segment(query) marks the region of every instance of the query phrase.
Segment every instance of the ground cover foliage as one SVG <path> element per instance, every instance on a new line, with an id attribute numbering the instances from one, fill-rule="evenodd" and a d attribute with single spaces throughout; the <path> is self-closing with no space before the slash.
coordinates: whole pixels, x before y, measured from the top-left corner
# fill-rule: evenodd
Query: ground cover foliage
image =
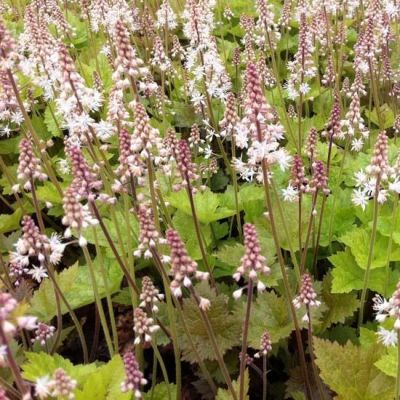
<path id="1" fill-rule="evenodd" d="M 400 214 L 399 101 L 400 97 L 399 44 L 400 5 L 394 0 L 65 0 L 1 1 L 0 33 L 0 399 L 155 399 L 292 399 L 391 400 L 400 398 Z"/>

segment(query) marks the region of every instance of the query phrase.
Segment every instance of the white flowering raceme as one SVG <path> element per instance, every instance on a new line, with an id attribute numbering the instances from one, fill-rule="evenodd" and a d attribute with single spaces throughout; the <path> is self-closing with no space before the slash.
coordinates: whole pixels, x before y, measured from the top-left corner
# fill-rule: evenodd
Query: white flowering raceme
<path id="1" fill-rule="evenodd" d="M 157 17 L 157 21 L 156 23 L 157 27 L 166 29 L 173 30 L 178 26 L 176 16 L 173 10 L 170 5 L 168 0 L 163 0 L 163 1 L 156 13 Z"/>
<path id="2" fill-rule="evenodd" d="M 356 188 L 353 190 L 352 199 L 353 204 L 360 206 L 364 211 L 370 200 L 377 195 L 377 200 L 379 204 L 385 203 L 389 197 L 391 193 L 399 194 L 400 190 L 399 180 L 400 176 L 400 157 L 397 158 L 393 166 L 389 166 L 388 149 L 388 138 L 383 130 L 379 135 L 373 151 L 373 156 L 369 165 L 363 170 L 357 172 L 354 178 Z"/>

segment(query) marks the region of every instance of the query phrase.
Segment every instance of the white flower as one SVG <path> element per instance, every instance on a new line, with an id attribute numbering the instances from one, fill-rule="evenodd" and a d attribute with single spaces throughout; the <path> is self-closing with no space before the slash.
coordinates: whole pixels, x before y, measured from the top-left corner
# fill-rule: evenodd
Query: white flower
<path id="1" fill-rule="evenodd" d="M 379 204 L 382 204 L 386 202 L 388 193 L 387 190 L 381 189 L 383 190 L 379 190 L 378 196 L 377 200 Z"/>
<path id="2" fill-rule="evenodd" d="M 81 235 L 79 238 L 79 246 L 82 247 L 86 247 L 87 245 L 87 240 Z"/>
<path id="3" fill-rule="evenodd" d="M 395 181 L 389 184 L 389 190 L 390 190 L 399 194 L 400 194 L 400 180 L 396 179 Z"/>
<path id="4" fill-rule="evenodd" d="M 50 396 L 51 381 L 48 375 L 44 376 L 36 379 L 35 386 L 35 393 L 39 398 L 40 399 L 45 399 Z"/>
<path id="5" fill-rule="evenodd" d="M 18 125 L 22 125 L 21 124 L 24 120 L 24 118 L 21 112 L 18 111 L 11 114 L 11 121 Z"/>
<path id="6" fill-rule="evenodd" d="M 361 186 L 366 183 L 367 179 L 367 177 L 365 173 L 361 170 L 355 174 L 355 179 L 356 183 L 354 184 L 358 187 Z"/>
<path id="7" fill-rule="evenodd" d="M 212 155 L 212 150 L 210 146 L 209 145 L 207 146 L 203 149 L 203 154 L 205 159 L 209 159 Z"/>
<path id="8" fill-rule="evenodd" d="M 5 345 L 0 345 L 0 367 L 4 367 L 6 365 L 7 355 L 7 346 Z"/>
<path id="9" fill-rule="evenodd" d="M 307 94 L 310 90 L 310 87 L 308 83 L 304 83 L 300 84 L 299 88 L 299 92 L 303 94 L 303 95 Z"/>
<path id="10" fill-rule="evenodd" d="M 37 328 L 37 317 L 31 316 L 23 316 L 17 318 L 17 322 L 18 326 L 22 329 L 31 330 L 33 330 Z"/>
<path id="11" fill-rule="evenodd" d="M 211 305 L 210 300 L 207 299 L 203 297 L 200 297 L 199 308 L 204 311 L 208 311 L 210 309 Z"/>
<path id="12" fill-rule="evenodd" d="M 43 279 L 48 277 L 48 275 L 45 268 L 42 266 L 36 267 L 38 266 L 33 266 L 33 268 L 27 272 L 27 273 L 32 276 L 32 279 L 36 280 L 40 284 Z"/>
<path id="13" fill-rule="evenodd" d="M 298 198 L 298 191 L 296 188 L 289 184 L 287 188 L 286 189 L 282 189 L 282 192 L 284 201 L 293 202 L 297 200 Z"/>
<path id="14" fill-rule="evenodd" d="M 363 147 L 364 143 L 361 137 L 357 139 L 353 139 L 351 146 L 351 150 L 357 152 L 361 151 Z"/>
<path id="15" fill-rule="evenodd" d="M 237 300 L 242 296 L 243 292 L 243 288 L 241 288 L 239 289 L 234 291 L 233 293 L 233 297 L 236 301 Z M 240 280 L 240 275 L 239 278 Z"/>
<path id="16" fill-rule="evenodd" d="M 235 128 L 235 136 L 236 146 L 239 148 L 243 149 L 248 147 L 248 133 L 249 133 L 248 129 L 244 124 L 240 123 L 238 123 Z"/>
<path id="17" fill-rule="evenodd" d="M 366 193 L 365 190 L 361 189 L 356 189 L 353 191 L 352 198 L 352 202 L 357 206 L 361 206 L 361 207 L 364 212 L 367 204 L 368 204 L 369 198 Z"/>
<path id="18" fill-rule="evenodd" d="M 102 54 L 106 56 L 107 56 L 111 55 L 111 51 L 110 46 L 106 45 L 105 45 L 101 48 L 100 53 Z"/>
<path id="19" fill-rule="evenodd" d="M 1 128 L 0 129 L 0 137 L 6 136 L 4 137 L 9 137 L 11 133 L 11 130 L 8 125 L 6 126 L 5 126 Z"/>
<path id="20" fill-rule="evenodd" d="M 60 261 L 63 255 L 66 245 L 62 243 L 61 242 L 61 236 L 55 233 L 53 233 L 50 238 L 49 240 L 51 251 L 50 257 L 50 262 L 55 265 L 57 265 Z"/>
<path id="21" fill-rule="evenodd" d="M 101 120 L 100 122 L 93 124 L 97 137 L 101 140 L 104 141 L 108 139 L 112 136 L 113 136 L 115 132 L 113 127 L 111 123 Z"/>
<path id="22" fill-rule="evenodd" d="M 379 295 L 375 295 L 373 299 L 373 309 L 376 313 L 375 319 L 379 322 L 383 322 L 388 316 L 391 309 L 392 309 L 392 305 L 390 301 L 387 300 L 383 297 Z"/>
<path id="23" fill-rule="evenodd" d="M 67 175 L 70 173 L 70 167 L 68 161 L 64 159 L 61 159 L 57 161 L 57 167 L 58 171 L 62 174 Z"/>
<path id="24" fill-rule="evenodd" d="M 382 327 L 379 327 L 377 333 L 378 337 L 378 341 L 382 343 L 387 347 L 392 346 L 396 346 L 398 342 L 397 333 L 395 330 L 387 330 Z"/>

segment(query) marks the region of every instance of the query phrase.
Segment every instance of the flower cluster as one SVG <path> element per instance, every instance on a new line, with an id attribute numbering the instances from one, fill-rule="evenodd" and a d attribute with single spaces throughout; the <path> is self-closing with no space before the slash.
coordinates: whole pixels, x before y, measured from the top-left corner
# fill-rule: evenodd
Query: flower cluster
<path id="1" fill-rule="evenodd" d="M 71 400 L 75 400 L 75 390 L 77 386 L 77 381 L 69 376 L 63 368 L 57 368 L 52 374 L 51 378 L 47 375 L 39 378 L 36 380 L 35 389 L 35 394 L 41 399 L 45 399 L 53 397 Z"/>
<path id="2" fill-rule="evenodd" d="M 397 194 L 400 193 L 399 174 L 400 170 L 398 168 L 400 157 L 397 158 L 393 166 L 390 165 L 389 158 L 388 138 L 385 131 L 381 131 L 378 136 L 373 152 L 370 164 L 364 169 L 355 174 L 356 187 L 353 192 L 352 199 L 353 203 L 365 210 L 369 200 L 376 197 L 378 202 L 381 204 L 385 203 L 390 192 Z"/>
<path id="3" fill-rule="evenodd" d="M 321 303 L 317 298 L 317 294 L 314 289 L 312 279 L 309 273 L 304 273 L 301 278 L 301 281 L 299 295 L 293 299 L 293 305 L 298 309 L 300 309 L 302 305 L 306 306 L 307 310 L 306 314 L 304 315 L 303 320 L 308 321 L 308 315 L 310 307 L 320 307 Z"/>
<path id="4" fill-rule="evenodd" d="M 237 146 L 241 148 L 247 148 L 248 161 L 244 164 L 234 160 L 236 170 L 243 176 L 251 170 L 253 175 L 255 175 L 259 181 L 264 181 L 260 164 L 265 163 L 269 166 L 277 163 L 283 170 L 287 167 L 290 161 L 290 157 L 286 150 L 279 147 L 279 141 L 283 139 L 284 129 L 282 125 L 278 121 L 276 113 L 272 107 L 267 103 L 262 90 L 260 78 L 255 64 L 249 63 L 246 70 L 246 98 L 244 108 L 245 115 L 241 122 L 241 127 L 237 129 L 235 138 Z"/>
<path id="5" fill-rule="evenodd" d="M 175 297 L 182 297 L 182 285 L 186 287 L 191 287 L 193 284 L 192 279 L 194 278 L 202 280 L 208 280 L 209 274 L 205 272 L 197 271 L 197 263 L 191 259 L 187 252 L 186 248 L 179 235 L 175 230 L 169 229 L 166 234 L 166 238 L 171 251 L 171 273 L 173 277 L 171 284 L 171 290 Z"/>
<path id="6" fill-rule="evenodd" d="M 268 331 L 265 331 L 261 337 L 260 342 L 260 348 L 258 352 L 254 354 L 254 357 L 258 358 L 267 356 L 270 351 L 271 353 L 272 347 L 272 343 L 270 335 Z"/>
<path id="7" fill-rule="evenodd" d="M 261 249 L 255 226 L 248 223 L 243 226 L 245 250 L 245 253 L 241 260 L 241 263 L 232 277 L 237 281 L 244 277 L 257 284 L 258 291 L 262 291 L 265 290 L 265 286 L 260 279 L 259 275 L 268 275 L 270 272 L 270 268 L 266 264 L 266 259 L 261 253 Z M 241 296 L 243 289 L 243 287 L 234 293 L 234 297 L 237 298 Z"/>
<path id="8" fill-rule="evenodd" d="M 142 399 L 141 387 L 147 384 L 147 380 L 144 378 L 143 374 L 140 370 L 139 365 L 132 351 L 130 351 L 125 353 L 123 358 L 126 376 L 125 380 L 121 384 L 121 391 L 124 393 L 129 392 L 133 392 L 136 399 Z"/>
<path id="9" fill-rule="evenodd" d="M 376 313 L 375 318 L 379 323 L 383 323 L 387 318 L 393 319 L 393 329 L 386 329 L 382 326 L 379 326 L 377 334 L 381 342 L 386 346 L 394 346 L 398 344 L 398 336 L 397 334 L 400 330 L 400 283 L 398 283 L 394 292 L 390 299 L 388 300 L 379 295 L 375 295 L 373 299 L 374 304 L 373 308 Z"/>
<path id="10" fill-rule="evenodd" d="M 155 248 L 157 244 L 165 243 L 164 239 L 160 237 L 160 234 L 157 230 L 155 226 L 153 213 L 152 208 L 148 205 L 140 204 L 137 210 L 137 215 L 140 227 L 139 244 L 137 249 L 134 253 L 135 256 L 140 257 L 143 252 L 145 258 L 152 258 L 151 249 Z"/>
<path id="11" fill-rule="evenodd" d="M 66 245 L 62 243 L 59 235 L 54 234 L 49 238 L 44 234 L 41 233 L 34 220 L 29 216 L 24 216 L 22 220 L 22 227 L 23 235 L 15 244 L 15 252 L 10 253 L 10 262 L 15 268 L 19 266 L 22 272 L 26 272 L 31 275 L 33 279 L 40 283 L 42 279 L 47 277 L 45 263 L 48 262 L 55 265 L 59 263 L 63 255 Z M 39 268 L 32 264 L 36 258 L 40 262 Z M 24 270 L 27 266 L 32 266 L 32 269 L 28 270 Z"/>
<path id="12" fill-rule="evenodd" d="M 136 337 L 134 343 L 137 344 L 151 342 L 152 338 L 152 334 L 159 330 L 159 326 L 155 324 L 153 318 L 148 317 L 144 311 L 139 307 L 134 309 L 134 331 Z"/>
<path id="13" fill-rule="evenodd" d="M 43 181 L 47 179 L 47 175 L 44 173 L 42 168 L 40 164 L 40 160 L 34 155 L 32 143 L 30 138 L 26 138 L 21 140 L 19 147 L 20 152 L 19 157 L 18 170 L 18 174 L 17 176 L 20 181 L 22 181 L 24 189 L 28 191 L 32 190 L 32 183 L 36 180 Z"/>
<path id="14" fill-rule="evenodd" d="M 142 277 L 142 291 L 139 298 L 141 302 L 140 302 L 139 306 L 145 309 L 150 310 L 153 312 L 157 312 L 158 310 L 157 303 L 164 300 L 164 295 L 160 293 L 158 289 L 154 285 L 152 280 L 147 276 Z"/>

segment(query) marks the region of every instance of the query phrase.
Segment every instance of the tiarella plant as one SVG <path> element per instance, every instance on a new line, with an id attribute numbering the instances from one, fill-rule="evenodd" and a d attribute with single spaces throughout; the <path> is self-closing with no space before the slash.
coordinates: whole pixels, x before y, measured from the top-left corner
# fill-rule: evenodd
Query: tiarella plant
<path id="1" fill-rule="evenodd" d="M 400 88 L 399 49 L 400 5 L 397 0 L 45 0 L 0 1 L 0 399 L 154 400 L 213 399 L 287 399 L 400 400 L 400 146 Z"/>

